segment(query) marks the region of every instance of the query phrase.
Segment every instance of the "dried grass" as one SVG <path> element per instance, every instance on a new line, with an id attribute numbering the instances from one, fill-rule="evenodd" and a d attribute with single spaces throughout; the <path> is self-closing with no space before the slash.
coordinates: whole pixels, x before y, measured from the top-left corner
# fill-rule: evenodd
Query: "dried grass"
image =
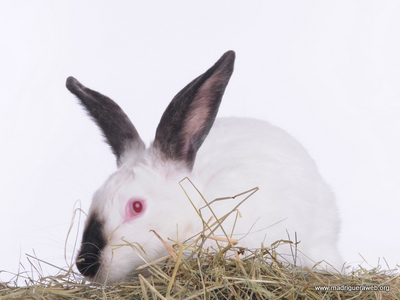
<path id="1" fill-rule="evenodd" d="M 0 299 L 400 299 L 400 286 L 399 275 L 394 275 L 378 269 L 367 270 L 359 268 L 346 275 L 338 274 L 281 264 L 272 259 L 269 249 L 260 249 L 243 258 L 237 251 L 237 258 L 226 259 L 222 253 L 209 253 L 205 252 L 197 253 L 189 259 L 183 256 L 185 245 L 181 244 L 173 248 L 177 257 L 176 261 L 169 257 L 163 258 L 164 262 L 149 263 L 147 275 L 139 274 L 133 281 L 116 283 L 108 286 L 87 283 L 79 276 L 70 272 L 62 272 L 58 276 L 43 277 L 36 281 L 27 282 L 28 286 L 20 287 L 9 284 L 1 284 L 0 291 Z"/>

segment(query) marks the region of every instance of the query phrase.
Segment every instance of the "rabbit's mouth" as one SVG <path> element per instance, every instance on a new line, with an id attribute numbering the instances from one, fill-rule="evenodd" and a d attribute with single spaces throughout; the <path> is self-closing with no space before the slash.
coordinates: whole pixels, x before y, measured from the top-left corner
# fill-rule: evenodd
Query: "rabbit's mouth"
<path id="1" fill-rule="evenodd" d="M 103 226 L 104 222 L 101 221 L 97 214 L 93 213 L 87 221 L 82 240 L 82 245 L 77 258 L 76 265 L 80 273 L 86 277 L 95 278 L 98 273 L 99 269 L 101 265 L 100 260 L 100 255 L 106 244 L 106 241 L 103 234 Z"/>

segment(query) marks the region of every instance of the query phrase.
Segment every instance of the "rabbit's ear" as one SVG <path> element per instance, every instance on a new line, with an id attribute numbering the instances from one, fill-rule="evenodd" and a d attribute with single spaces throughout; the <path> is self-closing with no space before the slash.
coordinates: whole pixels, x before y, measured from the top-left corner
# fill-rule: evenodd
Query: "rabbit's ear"
<path id="1" fill-rule="evenodd" d="M 208 134 L 215 120 L 223 94 L 233 71 L 235 56 L 234 51 L 228 51 L 208 70 L 190 83 L 177 94 L 166 109 L 161 119 L 157 129 L 153 146 L 161 151 L 166 158 L 178 161 L 183 161 L 190 170 L 192 169 L 197 151 Z"/>
<path id="2" fill-rule="evenodd" d="M 70 92 L 77 96 L 81 103 L 102 131 L 106 139 L 117 159 L 117 165 L 120 166 L 122 157 L 124 153 L 127 149 L 132 148 L 135 150 L 141 150 L 145 148 L 144 144 L 134 126 L 128 117 L 123 111 L 118 104 L 109 98 L 84 86 L 77 80 L 73 77 L 67 77 L 66 86 Z"/>

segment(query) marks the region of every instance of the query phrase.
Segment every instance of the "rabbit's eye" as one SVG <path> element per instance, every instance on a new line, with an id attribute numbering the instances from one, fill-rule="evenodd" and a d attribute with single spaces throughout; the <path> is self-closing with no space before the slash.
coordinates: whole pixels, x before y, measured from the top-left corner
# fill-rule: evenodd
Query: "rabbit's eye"
<path id="1" fill-rule="evenodd" d="M 126 206 L 125 212 L 126 214 L 125 218 L 126 217 L 125 221 L 129 221 L 140 216 L 144 213 L 146 208 L 146 204 L 145 200 L 134 199 L 130 199 L 132 200 L 129 200 Z"/>
<path id="2" fill-rule="evenodd" d="M 143 209 L 143 205 L 141 201 L 134 201 L 132 204 L 132 208 L 135 213 L 141 213 Z"/>

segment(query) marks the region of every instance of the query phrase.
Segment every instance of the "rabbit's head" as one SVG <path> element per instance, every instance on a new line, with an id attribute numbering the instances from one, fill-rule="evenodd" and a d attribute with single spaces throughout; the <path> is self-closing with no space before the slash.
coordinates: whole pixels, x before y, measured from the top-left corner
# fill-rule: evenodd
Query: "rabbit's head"
<path id="1" fill-rule="evenodd" d="M 166 250 L 151 230 L 155 231 L 164 238 L 176 239 L 178 233 L 182 239 L 190 230 L 195 212 L 185 197 L 178 183 L 182 179 L 191 173 L 195 162 L 196 154 L 213 125 L 224 92 L 232 73 L 235 56 L 234 51 L 228 51 L 210 69 L 190 83 L 175 96 L 165 111 L 158 126 L 154 141 L 150 147 L 146 148 L 134 126 L 124 112 L 114 101 L 103 95 L 84 86 L 73 77 L 69 77 L 66 84 L 68 89 L 77 96 L 80 102 L 100 128 L 117 159 L 118 170 L 110 176 L 100 189 L 94 194 L 83 234 L 82 243 L 77 259 L 77 266 L 80 272 L 90 280 L 98 282 L 112 282 L 122 279 L 144 263 L 145 258 L 156 259 Z"/>

